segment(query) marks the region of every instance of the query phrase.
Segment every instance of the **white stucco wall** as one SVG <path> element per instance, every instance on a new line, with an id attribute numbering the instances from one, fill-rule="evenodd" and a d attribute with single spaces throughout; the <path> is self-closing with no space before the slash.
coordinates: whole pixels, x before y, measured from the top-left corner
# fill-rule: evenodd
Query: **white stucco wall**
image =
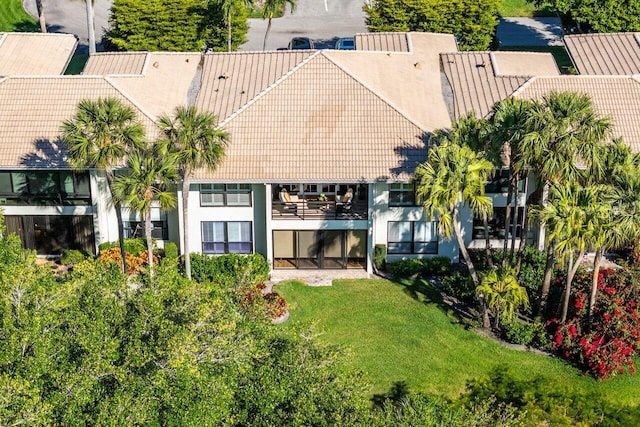
<path id="1" fill-rule="evenodd" d="M 390 221 L 423 221 L 430 222 L 430 218 L 426 217 L 423 207 L 389 207 L 389 192 L 387 183 L 377 183 L 372 185 L 373 189 L 372 222 L 373 246 L 376 244 L 387 244 L 387 223 Z M 459 249 L 454 239 L 446 240 L 439 235 L 438 242 L 438 254 L 415 255 L 399 254 L 389 254 L 387 258 L 389 262 L 409 257 L 426 257 L 445 256 L 451 258 L 454 262 L 458 262 Z"/>

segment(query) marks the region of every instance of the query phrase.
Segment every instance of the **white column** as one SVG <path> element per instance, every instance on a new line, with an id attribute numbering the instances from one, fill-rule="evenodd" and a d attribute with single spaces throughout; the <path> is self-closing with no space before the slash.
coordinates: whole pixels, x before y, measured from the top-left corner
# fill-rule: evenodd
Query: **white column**
<path id="1" fill-rule="evenodd" d="M 265 184 L 265 227 L 266 249 L 266 257 L 269 264 L 271 270 L 273 270 L 273 241 L 272 218 L 272 184 Z"/>

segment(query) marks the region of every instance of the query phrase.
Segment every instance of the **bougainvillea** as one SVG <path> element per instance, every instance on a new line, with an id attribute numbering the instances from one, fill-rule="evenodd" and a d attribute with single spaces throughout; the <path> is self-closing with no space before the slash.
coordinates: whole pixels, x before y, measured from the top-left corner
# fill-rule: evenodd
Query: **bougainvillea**
<path id="1" fill-rule="evenodd" d="M 597 298 L 591 323 L 589 323 L 588 314 L 591 280 L 589 275 L 577 279 L 572 293 L 570 317 L 563 326 L 555 319 L 550 320 L 549 325 L 555 332 L 553 346 L 560 356 L 570 360 L 595 377 L 604 379 L 627 370 L 634 372 L 633 358 L 640 348 L 640 317 L 638 311 L 638 305 L 640 301 L 640 269 L 628 268 L 620 271 L 604 270 L 599 274 Z"/>

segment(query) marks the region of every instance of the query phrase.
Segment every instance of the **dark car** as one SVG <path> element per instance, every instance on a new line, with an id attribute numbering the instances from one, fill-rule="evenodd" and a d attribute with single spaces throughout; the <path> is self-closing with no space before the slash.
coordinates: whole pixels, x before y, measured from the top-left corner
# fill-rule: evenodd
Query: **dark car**
<path id="1" fill-rule="evenodd" d="M 292 38 L 288 45 L 288 49 L 290 50 L 305 49 L 309 50 L 310 49 L 314 49 L 314 45 L 312 40 L 307 37 L 296 37 Z"/>
<path id="2" fill-rule="evenodd" d="M 355 42 L 353 37 L 344 37 L 346 38 L 341 38 L 336 42 L 335 49 L 342 50 L 355 50 Z"/>

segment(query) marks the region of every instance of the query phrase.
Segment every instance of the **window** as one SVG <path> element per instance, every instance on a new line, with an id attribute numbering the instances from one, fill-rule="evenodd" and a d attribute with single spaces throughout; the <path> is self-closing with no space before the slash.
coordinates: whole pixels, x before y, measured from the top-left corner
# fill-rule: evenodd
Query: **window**
<path id="1" fill-rule="evenodd" d="M 252 231 L 252 226 L 251 222 L 202 222 L 202 251 L 206 254 L 214 254 L 237 253 L 247 254 L 253 252 Z"/>
<path id="2" fill-rule="evenodd" d="M 251 184 L 200 184 L 200 202 L 201 206 L 251 206 Z"/>
<path id="3" fill-rule="evenodd" d="M 438 251 L 438 245 L 436 227 L 436 222 L 420 222 L 403 221 L 399 222 L 388 222 L 387 249 L 389 254 L 436 254 Z"/>
<path id="4" fill-rule="evenodd" d="M 509 169 L 498 169 L 493 176 L 489 181 L 485 183 L 485 193 L 507 193 L 509 185 Z M 518 182 L 518 191 L 522 192 L 524 187 L 524 180 L 520 179 Z"/>
<path id="5" fill-rule="evenodd" d="M 512 238 L 512 225 L 506 233 L 505 231 L 506 207 L 494 207 L 492 217 L 488 218 L 487 222 L 489 238 L 492 239 L 497 239 Z M 485 239 L 485 230 L 484 221 L 480 218 L 474 216 L 473 223 L 473 239 Z M 522 220 L 524 213 L 524 207 L 518 207 L 518 223 L 516 226 L 516 237 L 520 239 L 522 230 Z M 511 221 L 514 221 L 515 210 L 512 206 L 511 213 Z"/>
<path id="6" fill-rule="evenodd" d="M 12 171 L 0 171 L 0 198 L 4 200 L 4 204 L 15 205 L 42 204 L 49 205 L 89 205 L 91 197 L 88 172 L 56 171 L 45 170 L 24 172 Z"/>
<path id="7" fill-rule="evenodd" d="M 25 248 L 30 249 L 35 249 L 39 255 L 55 255 L 60 254 L 67 249 L 75 249 L 87 251 L 91 253 L 95 252 L 94 245 L 95 239 L 92 215 L 80 216 L 53 216 L 42 215 L 32 216 L 28 215 L 22 216 L 13 216 L 9 215 L 5 217 L 8 233 L 16 233 L 21 239 Z"/>
<path id="8" fill-rule="evenodd" d="M 123 222 L 125 238 L 144 238 L 147 236 L 145 235 L 144 222 L 142 221 L 128 221 Z M 151 233 L 153 238 L 163 240 L 168 240 L 168 224 L 166 220 L 159 220 L 157 221 L 152 221 L 152 229 Z"/>
<path id="9" fill-rule="evenodd" d="M 402 206 L 416 206 L 416 200 L 414 188 L 414 183 L 394 183 L 389 185 L 389 206 L 393 206 L 397 207 Z"/>

